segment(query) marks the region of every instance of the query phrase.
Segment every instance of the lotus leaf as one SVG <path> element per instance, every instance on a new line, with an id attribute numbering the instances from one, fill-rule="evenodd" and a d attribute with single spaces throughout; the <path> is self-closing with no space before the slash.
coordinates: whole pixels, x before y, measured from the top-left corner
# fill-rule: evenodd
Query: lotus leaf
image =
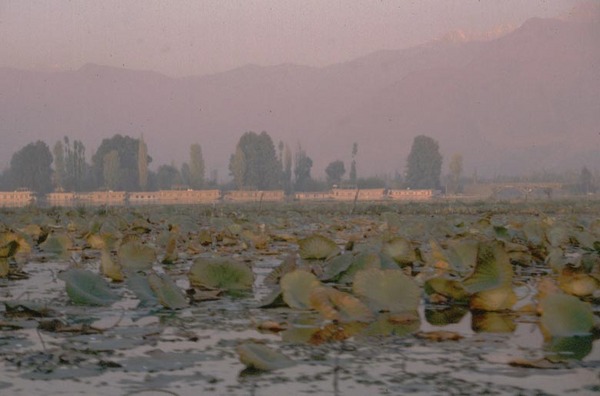
<path id="1" fill-rule="evenodd" d="M 352 263 L 346 271 L 342 273 L 339 279 L 339 283 L 349 284 L 353 283 L 355 275 L 358 271 L 372 268 L 381 269 L 398 269 L 398 265 L 388 256 L 381 253 L 373 252 L 364 252 L 354 256 Z"/>
<path id="2" fill-rule="evenodd" d="M 353 256 L 350 254 L 341 254 L 330 259 L 324 262 L 323 267 L 323 272 L 319 278 L 323 281 L 334 281 L 338 280 L 340 275 L 346 271 L 352 265 L 353 261 Z"/>
<path id="3" fill-rule="evenodd" d="M 469 294 L 466 291 L 463 285 L 459 281 L 443 278 L 438 278 L 440 277 L 427 280 L 424 286 L 425 292 L 429 295 L 438 294 L 457 302 L 464 302 L 468 301 Z"/>
<path id="4" fill-rule="evenodd" d="M 540 321 L 541 328 L 546 338 L 557 337 L 568 337 L 584 335 L 588 335 L 594 326 L 594 317 L 592 308 L 590 304 L 582 301 L 573 296 L 562 294 L 551 294 L 544 298 L 540 303 L 542 313 Z"/>
<path id="5" fill-rule="evenodd" d="M 73 303 L 83 305 L 107 306 L 117 301 L 119 297 L 112 291 L 106 280 L 97 274 L 87 270 L 73 268 L 61 273 L 60 278 L 64 280 L 66 284 L 66 290 L 69 297 Z"/>
<path id="6" fill-rule="evenodd" d="M 159 301 L 156 295 L 152 289 L 149 283 L 147 276 L 138 274 L 131 274 L 126 278 L 126 283 L 127 287 L 131 290 L 140 301 L 140 306 L 153 306 L 158 305 Z"/>
<path id="7" fill-rule="evenodd" d="M 162 264 L 172 264 L 177 261 L 178 257 L 177 248 L 177 237 L 176 233 L 171 232 L 166 244 L 165 250 L 165 254 L 162 260 Z"/>
<path id="8" fill-rule="evenodd" d="M 512 315 L 511 314 L 496 312 L 473 312 L 471 329 L 476 332 L 491 333 L 511 333 L 515 330 L 517 326 Z"/>
<path id="9" fill-rule="evenodd" d="M 361 335 L 370 337 L 387 336 L 393 336 L 402 337 L 419 331 L 421 325 L 419 316 L 417 312 L 409 313 L 401 318 L 396 317 L 396 315 L 391 313 L 381 313 L 378 317 L 376 321 L 368 325 L 361 333 Z"/>
<path id="10" fill-rule="evenodd" d="M 546 237 L 551 246 L 556 247 L 562 247 L 566 246 L 569 242 L 570 238 L 569 233 L 566 226 L 562 225 L 553 225 L 547 229 L 546 233 Z"/>
<path id="11" fill-rule="evenodd" d="M 569 268 L 564 268 L 558 279 L 560 288 L 567 293 L 579 297 L 583 297 L 591 295 L 600 287 L 600 281 L 589 275 L 580 271 L 576 271 Z"/>
<path id="12" fill-rule="evenodd" d="M 523 225 L 522 229 L 525 236 L 530 243 L 534 246 L 542 246 L 545 241 L 545 225 L 541 221 L 537 220 L 531 220 Z"/>
<path id="13" fill-rule="evenodd" d="M 543 346 L 546 353 L 546 358 L 552 362 L 556 362 L 572 360 L 581 360 L 585 357 L 592 351 L 594 338 L 591 334 L 586 336 L 560 337 L 554 337 Z"/>
<path id="14" fill-rule="evenodd" d="M 438 326 L 442 326 L 459 323 L 465 316 L 468 311 L 467 307 L 458 305 L 451 305 L 453 306 L 445 307 L 442 309 L 435 309 L 429 308 L 425 309 L 425 318 L 427 322 L 433 325 Z"/>
<path id="15" fill-rule="evenodd" d="M 68 235 L 60 233 L 52 233 L 39 247 L 45 252 L 57 259 L 68 259 L 70 256 L 70 250 L 73 244 L 71 240 Z"/>
<path id="16" fill-rule="evenodd" d="M 276 267 L 265 277 L 264 282 L 267 285 L 278 285 L 282 276 L 289 272 L 291 272 L 297 268 L 296 258 L 295 254 L 290 254 L 285 257 L 281 263 L 281 264 Z"/>
<path id="17" fill-rule="evenodd" d="M 320 283 L 316 276 L 309 272 L 302 270 L 295 270 L 295 271 L 288 273 L 282 277 L 280 284 L 283 295 L 283 299 L 291 308 L 300 309 L 309 309 L 311 305 L 310 302 L 310 295 L 313 289 L 320 286 Z"/>
<path id="18" fill-rule="evenodd" d="M 470 293 L 474 293 L 482 291 L 511 285 L 512 282 L 513 272 L 508 256 L 500 242 L 480 243 L 478 250 L 476 266 L 473 272 L 464 282 L 465 289 Z"/>
<path id="19" fill-rule="evenodd" d="M 355 297 L 347 293 L 328 287 L 314 287 L 309 298 L 311 307 L 321 313 L 326 319 L 341 322 L 370 322 L 373 318 L 373 314 L 367 306 Z"/>
<path id="20" fill-rule="evenodd" d="M 467 273 L 473 269 L 477 262 L 479 247 L 480 241 L 468 239 L 462 240 L 452 240 L 448 242 L 448 248 L 445 252 L 446 259 L 453 269 L 462 275 Z"/>
<path id="21" fill-rule="evenodd" d="M 10 266 L 8 260 L 5 258 L 0 258 L 0 278 L 4 278 L 5 277 L 9 274 L 10 268 Z"/>
<path id="22" fill-rule="evenodd" d="M 400 270 L 396 270 L 388 269 L 384 270 L 378 269 L 369 269 L 357 272 L 355 276 L 353 287 L 354 293 L 365 298 L 369 306 L 374 310 L 396 312 L 413 311 L 417 309 L 420 299 L 420 289 L 412 278 L 408 277 Z"/>
<path id="23" fill-rule="evenodd" d="M 506 285 L 496 288 L 483 290 L 472 295 L 469 304 L 470 309 L 476 311 L 502 311 L 511 309 L 517 301 L 517 297 L 511 286 Z"/>
<path id="24" fill-rule="evenodd" d="M 262 299 L 259 304 L 259 308 L 270 308 L 283 307 L 287 306 L 283 299 L 283 295 L 281 290 L 278 285 L 274 290 Z"/>
<path id="25" fill-rule="evenodd" d="M 279 352 L 261 344 L 250 342 L 241 344 L 237 348 L 237 352 L 241 361 L 247 368 L 265 371 L 272 371 L 289 367 L 295 364 L 295 362 Z"/>
<path id="26" fill-rule="evenodd" d="M 382 252 L 390 257 L 397 263 L 401 265 L 407 265 L 412 263 L 417 260 L 416 254 L 414 249 L 410 242 L 404 238 L 400 237 L 395 237 L 390 240 L 383 243 L 382 248 Z"/>
<path id="27" fill-rule="evenodd" d="M 196 287 L 207 288 L 212 289 L 216 288 L 231 291 L 236 291 L 251 290 L 254 282 L 254 276 L 252 271 L 246 264 L 222 258 L 206 258 L 202 257 L 195 260 L 190 269 L 188 276 L 191 284 Z"/>
<path id="28" fill-rule="evenodd" d="M 101 255 L 101 262 L 100 269 L 102 274 L 107 277 L 114 281 L 119 282 L 123 281 L 124 277 L 121 266 L 115 263 L 110 256 L 110 253 L 106 250 L 102 250 Z"/>
<path id="29" fill-rule="evenodd" d="M 185 295 L 182 291 L 168 275 L 162 274 L 151 273 L 147 275 L 147 277 L 150 287 L 154 293 L 158 298 L 159 302 L 165 307 L 171 309 L 180 309 L 188 306 L 188 302 Z"/>
<path id="30" fill-rule="evenodd" d="M 323 327 L 312 333 L 308 343 L 312 345 L 320 345 L 328 342 L 343 341 L 360 333 L 367 325 L 363 322 L 351 322 L 347 323 L 330 323 Z"/>
<path id="31" fill-rule="evenodd" d="M 298 241 L 300 258 L 305 259 L 316 259 L 323 260 L 338 254 L 340 250 L 336 243 L 328 238 L 318 234 L 314 234 Z"/>
<path id="32" fill-rule="evenodd" d="M 134 238 L 132 238 L 122 243 L 117 252 L 117 255 L 123 268 L 128 271 L 142 271 L 151 269 L 156 259 L 156 255 L 154 249 L 151 247 L 143 244 Z"/>

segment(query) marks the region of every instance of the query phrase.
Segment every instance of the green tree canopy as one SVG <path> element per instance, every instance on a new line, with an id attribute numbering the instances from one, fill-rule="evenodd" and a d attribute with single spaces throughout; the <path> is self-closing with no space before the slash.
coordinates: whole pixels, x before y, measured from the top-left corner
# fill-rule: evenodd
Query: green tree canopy
<path id="1" fill-rule="evenodd" d="M 310 174 L 313 163 L 312 159 L 308 156 L 304 150 L 299 146 L 295 154 L 294 165 L 295 187 L 295 191 L 306 191 L 310 183 L 311 178 L 311 174 Z"/>
<path id="2" fill-rule="evenodd" d="M 409 187 L 413 189 L 440 189 L 440 179 L 442 163 L 442 157 L 439 151 L 439 145 L 435 140 L 428 136 L 420 135 L 415 138 L 409 155 L 407 161 L 407 175 L 406 180 Z"/>
<path id="3" fill-rule="evenodd" d="M 139 171 L 138 167 L 139 141 L 140 140 L 118 134 L 110 138 L 104 139 L 92 158 L 92 168 L 95 176 L 101 185 L 105 185 L 103 168 L 104 156 L 113 150 L 117 151 L 119 155 L 121 174 L 119 183 L 115 188 L 119 190 L 132 191 L 137 189 L 139 185 Z M 149 155 L 147 158 L 147 164 L 151 163 L 152 159 Z"/>
<path id="4" fill-rule="evenodd" d="M 261 190 L 275 189 L 279 187 L 281 176 L 281 164 L 277 157 L 275 148 L 272 139 L 265 131 L 257 135 L 255 132 L 246 132 L 240 139 L 236 148 L 236 153 L 231 156 L 229 167 L 235 183 L 238 188 L 255 188 Z"/>
<path id="5" fill-rule="evenodd" d="M 158 189 L 163 190 L 169 190 L 178 185 L 182 185 L 182 180 L 181 175 L 179 171 L 175 166 L 171 165 L 161 165 L 157 171 L 156 177 L 156 181 Z"/>
<path id="6" fill-rule="evenodd" d="M 9 175 L 9 182 L 12 188 L 24 188 L 43 194 L 52 191 L 52 172 L 51 165 L 53 161 L 52 155 L 48 146 L 42 141 L 38 141 L 27 145 L 13 155 L 10 162 Z"/>
<path id="7" fill-rule="evenodd" d="M 334 160 L 326 167 L 325 171 L 327 178 L 327 182 L 331 185 L 336 184 L 340 184 L 345 173 L 345 167 L 343 161 L 339 160 Z"/>

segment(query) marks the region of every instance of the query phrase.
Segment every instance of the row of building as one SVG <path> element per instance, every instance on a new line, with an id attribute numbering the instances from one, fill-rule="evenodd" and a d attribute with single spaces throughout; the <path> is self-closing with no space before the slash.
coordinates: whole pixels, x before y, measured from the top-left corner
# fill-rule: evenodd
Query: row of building
<path id="1" fill-rule="evenodd" d="M 52 206 L 92 205 L 147 204 L 193 204 L 222 202 L 274 202 L 287 200 L 283 190 L 256 191 L 252 190 L 230 191 L 215 190 L 165 190 L 149 192 L 102 191 L 86 192 L 53 192 L 41 197 L 30 191 L 22 191 L 0 192 L 0 206 L 23 206 L 39 202 L 44 202 Z M 393 200 L 420 201 L 432 199 L 437 193 L 433 190 L 410 190 L 378 189 L 340 189 L 336 188 L 325 192 L 302 192 L 294 194 L 293 199 L 297 201 L 370 201 Z"/>

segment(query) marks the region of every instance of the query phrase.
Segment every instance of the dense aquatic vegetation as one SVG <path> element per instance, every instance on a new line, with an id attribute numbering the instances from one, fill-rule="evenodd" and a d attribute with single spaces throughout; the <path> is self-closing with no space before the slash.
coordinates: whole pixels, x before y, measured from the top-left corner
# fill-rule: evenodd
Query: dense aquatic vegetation
<path id="1" fill-rule="evenodd" d="M 30 355 L 10 352 L 10 342 L 31 327 L 58 337 L 58 344 L 72 342 L 70 338 L 92 333 L 106 337 L 106 357 L 117 369 L 130 363 L 109 357 L 121 347 L 117 339 L 132 344 L 128 348 L 153 343 L 143 328 L 132 324 L 145 317 L 169 317 L 182 323 L 175 326 L 183 334 L 193 333 L 195 327 L 183 324 L 195 315 L 217 324 L 276 334 L 280 341 L 265 346 L 265 340 L 241 337 L 223 350 L 238 355 L 240 364 L 253 371 L 286 369 L 303 361 L 283 352 L 296 345 L 315 348 L 347 341 L 368 345 L 374 341 L 394 343 L 397 339 L 464 343 L 466 335 L 452 327 L 469 316 L 475 333 L 512 334 L 520 322 L 534 322 L 544 339 L 537 356 L 519 356 L 506 360 L 506 366 L 553 368 L 576 364 L 589 354 L 599 333 L 600 269 L 600 204 L 576 202 L 572 204 L 484 204 L 324 205 L 275 205 L 67 208 L 1 210 L 0 219 L 0 287 L 5 307 L 0 308 L 0 333 L 5 341 L 0 347 L 0 356 L 7 362 L 26 366 L 33 372 L 61 373 L 61 360 L 38 363 Z M 35 288 L 33 272 L 50 267 L 57 287 L 30 297 L 19 289 Z M 133 321 L 130 327 L 117 322 L 109 327 L 91 325 L 105 314 L 118 311 Z M 192 366 L 195 356 L 184 355 Z M 159 334 L 165 329 L 152 328 Z"/>

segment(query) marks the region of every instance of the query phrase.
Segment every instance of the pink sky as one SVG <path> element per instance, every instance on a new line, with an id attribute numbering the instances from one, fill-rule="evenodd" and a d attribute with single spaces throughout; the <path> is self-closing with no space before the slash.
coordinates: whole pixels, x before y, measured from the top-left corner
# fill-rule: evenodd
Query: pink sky
<path id="1" fill-rule="evenodd" d="M 64 1 L 0 0 L 0 66 L 30 69 L 76 69 L 89 62 L 135 69 L 153 70 L 172 76 L 214 73 L 249 64 L 270 65 L 288 62 L 312 66 L 321 66 L 347 60 L 381 49 L 401 49 L 436 39 L 453 30 L 460 29 L 481 33 L 502 24 L 519 25 L 529 17 L 553 17 L 563 14 L 577 4 L 578 0 L 368 0 L 214 0 L 170 1 L 140 0 Z"/>

